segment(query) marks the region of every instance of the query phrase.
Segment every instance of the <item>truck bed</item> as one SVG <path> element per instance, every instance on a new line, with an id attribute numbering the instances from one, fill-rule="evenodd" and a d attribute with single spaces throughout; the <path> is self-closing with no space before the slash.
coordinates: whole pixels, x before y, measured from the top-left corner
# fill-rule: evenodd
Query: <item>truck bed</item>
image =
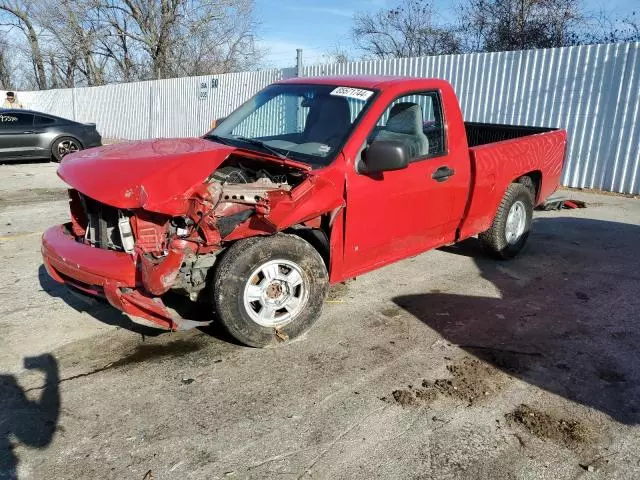
<path id="1" fill-rule="evenodd" d="M 538 181 L 535 203 L 540 203 L 558 188 L 563 165 L 567 138 L 566 131 L 561 129 L 488 124 L 464 122 L 468 137 L 472 181 L 470 195 L 465 218 L 459 230 L 459 238 L 465 238 L 489 228 L 501 199 L 509 184 L 522 175 L 530 175 Z"/>
<path id="2" fill-rule="evenodd" d="M 473 122 L 464 122 L 465 129 L 469 147 L 474 147 L 491 143 L 514 139 L 532 135 L 554 131 L 559 129 L 554 128 L 536 127 Z"/>

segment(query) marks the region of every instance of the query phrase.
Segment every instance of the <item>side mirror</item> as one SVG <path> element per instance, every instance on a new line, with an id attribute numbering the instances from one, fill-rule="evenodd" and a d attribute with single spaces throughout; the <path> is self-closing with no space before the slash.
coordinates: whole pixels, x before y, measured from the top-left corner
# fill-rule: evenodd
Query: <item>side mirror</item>
<path id="1" fill-rule="evenodd" d="M 374 140 L 362 153 L 367 173 L 373 173 L 396 170 L 407 168 L 408 164 L 408 153 L 405 145 L 402 141 L 384 140 Z"/>

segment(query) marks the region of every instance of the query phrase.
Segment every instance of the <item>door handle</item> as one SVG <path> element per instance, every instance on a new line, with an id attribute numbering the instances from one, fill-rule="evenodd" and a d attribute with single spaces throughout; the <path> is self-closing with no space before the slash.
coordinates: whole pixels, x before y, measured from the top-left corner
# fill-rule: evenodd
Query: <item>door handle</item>
<path id="1" fill-rule="evenodd" d="M 447 180 L 455 174 L 455 170 L 451 169 L 447 166 L 441 166 L 432 173 L 432 178 L 438 182 L 443 182 Z"/>

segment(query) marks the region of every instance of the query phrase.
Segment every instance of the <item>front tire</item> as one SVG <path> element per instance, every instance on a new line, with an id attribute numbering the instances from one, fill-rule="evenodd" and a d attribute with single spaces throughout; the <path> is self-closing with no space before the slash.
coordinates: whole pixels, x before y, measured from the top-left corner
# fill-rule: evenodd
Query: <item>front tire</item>
<path id="1" fill-rule="evenodd" d="M 269 237 L 257 237 L 241 240 L 232 245 L 223 255 L 216 268 L 213 281 L 213 297 L 216 310 L 222 324 L 233 337 L 242 343 L 254 347 L 274 346 L 295 339 L 307 331 L 320 316 L 328 290 L 328 274 L 322 257 L 308 242 L 294 235 L 280 233 Z"/>
<path id="2" fill-rule="evenodd" d="M 521 183 L 511 183 L 506 191 L 490 228 L 478 236 L 484 249 L 493 256 L 502 259 L 512 258 L 523 249 L 529 236 L 533 214 L 533 199 L 531 189 Z"/>

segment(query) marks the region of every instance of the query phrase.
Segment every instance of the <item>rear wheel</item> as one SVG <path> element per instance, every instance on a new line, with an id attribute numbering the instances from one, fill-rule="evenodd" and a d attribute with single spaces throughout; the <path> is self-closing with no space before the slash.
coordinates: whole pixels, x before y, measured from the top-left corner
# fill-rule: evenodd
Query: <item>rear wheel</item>
<path id="1" fill-rule="evenodd" d="M 217 266 L 213 283 L 213 299 L 220 321 L 233 337 L 244 344 L 255 347 L 268 347 L 295 339 L 307 331 L 320 316 L 328 288 L 328 274 L 321 256 L 308 242 L 294 235 L 278 234 L 268 237 L 257 237 L 238 241 L 227 250 Z"/>
<path id="2" fill-rule="evenodd" d="M 504 259 L 512 258 L 524 248 L 530 232 L 533 210 L 533 199 L 531 189 L 521 183 L 513 183 L 507 189 L 499 207 L 490 229 L 480 234 L 479 238 L 485 250 L 494 256 Z"/>
<path id="3" fill-rule="evenodd" d="M 53 143 L 52 148 L 52 155 L 55 161 L 60 162 L 66 155 L 82 150 L 82 146 L 79 140 L 72 137 L 63 137 L 58 139 Z"/>

